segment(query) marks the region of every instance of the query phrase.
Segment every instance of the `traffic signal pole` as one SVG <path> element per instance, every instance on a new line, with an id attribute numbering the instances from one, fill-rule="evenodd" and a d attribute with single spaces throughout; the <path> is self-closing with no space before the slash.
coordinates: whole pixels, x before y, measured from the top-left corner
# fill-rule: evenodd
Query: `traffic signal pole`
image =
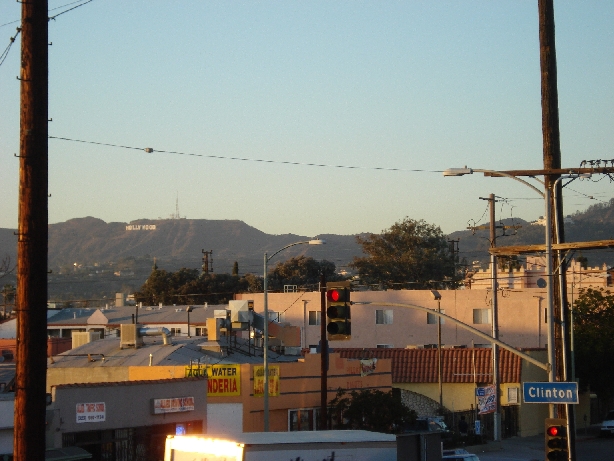
<path id="1" fill-rule="evenodd" d="M 320 424 L 320 429 L 324 430 L 328 429 L 327 404 L 327 382 L 328 360 L 328 343 L 326 333 L 326 279 L 324 273 L 322 273 L 320 279 L 320 299 L 321 303 L 320 336 L 321 378 L 321 401 Z"/>

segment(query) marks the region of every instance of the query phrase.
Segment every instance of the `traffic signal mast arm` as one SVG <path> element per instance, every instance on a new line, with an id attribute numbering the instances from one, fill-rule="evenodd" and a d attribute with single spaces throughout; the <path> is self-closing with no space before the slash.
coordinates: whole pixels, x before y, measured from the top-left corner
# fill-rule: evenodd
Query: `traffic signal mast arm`
<path id="1" fill-rule="evenodd" d="M 491 336 L 464 323 L 454 318 L 435 310 L 411 304 L 401 303 L 383 303 L 379 302 L 375 303 L 367 302 L 356 303 L 357 304 L 375 304 L 378 306 L 403 307 L 419 310 L 444 318 L 452 322 L 486 340 L 489 342 L 494 343 L 544 370 L 548 371 L 550 367 L 550 364 L 545 364 L 505 343 L 499 340 L 496 340 Z"/>

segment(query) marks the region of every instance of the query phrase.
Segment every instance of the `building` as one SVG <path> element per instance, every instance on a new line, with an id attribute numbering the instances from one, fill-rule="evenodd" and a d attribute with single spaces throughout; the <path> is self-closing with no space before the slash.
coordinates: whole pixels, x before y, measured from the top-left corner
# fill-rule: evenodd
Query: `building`
<path id="1" fill-rule="evenodd" d="M 502 289 L 512 289 L 519 290 L 537 288 L 545 283 L 548 278 L 546 274 L 546 263 L 544 257 L 526 257 L 526 263 L 515 269 L 503 269 L 499 267 L 497 271 L 497 284 Z M 589 287 L 593 288 L 612 287 L 612 277 L 614 270 L 605 264 L 600 267 L 583 267 L 581 263 L 572 258 L 566 270 L 568 292 L 571 301 L 577 295 L 580 289 Z M 467 289 L 492 289 L 492 273 L 490 267 L 486 269 L 480 269 L 468 272 L 464 282 Z"/>
<path id="2" fill-rule="evenodd" d="M 47 408 L 46 441 L 47 448 L 78 447 L 93 455 L 93 459 L 104 460 L 128 461 L 146 459 L 163 459 L 166 435 L 198 434 L 206 432 L 207 408 L 206 393 L 201 392 L 207 380 L 201 377 L 192 378 L 54 385 L 51 389 L 51 401 Z"/>
<path id="3" fill-rule="evenodd" d="M 449 426 L 455 428 L 460 417 L 464 415 L 472 428 L 475 419 L 480 419 L 486 434 L 492 436 L 493 425 L 492 414 L 478 415 L 477 389 L 492 385 L 492 350 L 484 348 L 469 348 L 465 349 L 442 349 L 442 398 L 444 409 L 448 412 L 447 421 Z M 374 349 L 337 349 L 341 357 L 354 358 L 386 358 L 392 360 L 392 376 L 393 388 L 400 391 L 404 403 L 423 417 L 439 414 L 439 386 L 437 349 Z M 499 368 L 502 424 L 502 433 L 504 437 L 520 436 L 525 437 L 543 433 L 543 420 L 548 417 L 548 406 L 541 404 L 523 404 L 522 383 L 547 381 L 547 372 L 502 348 L 499 352 Z M 590 395 L 580 394 L 580 403 L 576 409 L 577 425 L 583 420 L 583 414 L 590 414 Z M 544 363 L 547 359 L 547 352 L 543 349 L 526 349 L 522 351 Z"/>
<path id="4" fill-rule="evenodd" d="M 96 308 L 68 308 L 49 311 L 47 333 L 49 337 L 72 338 L 72 332 L 100 332 L 101 339 L 108 336 L 118 336 L 120 325 L 138 322 L 144 327 L 167 328 L 171 335 L 204 336 L 206 332 L 206 319 L 215 317 L 215 311 L 228 309 L 228 305 L 207 305 L 193 306 L 181 305 L 179 306 L 127 306 Z"/>
<path id="5" fill-rule="evenodd" d="M 234 338 L 230 341 L 208 341 L 204 338 L 189 338 L 185 337 L 172 337 L 172 344 L 164 344 L 162 339 L 146 337 L 138 348 L 120 348 L 121 339 L 110 337 L 86 343 L 75 349 L 50 358 L 47 373 L 47 385 L 50 391 L 66 384 L 113 383 L 167 379 L 182 379 L 187 376 L 209 376 L 202 384 L 202 395 L 207 394 L 207 431 L 213 433 L 262 432 L 264 422 L 262 349 L 256 349 L 240 338 Z M 269 351 L 270 394 L 269 403 L 269 422 L 271 431 L 293 431 L 317 429 L 321 394 L 321 362 L 319 354 L 309 354 L 305 356 L 280 354 Z M 374 361 L 343 358 L 336 354 L 330 354 L 329 361 L 327 402 L 334 398 L 339 387 L 346 390 L 378 389 L 385 392 L 392 390 L 391 361 L 386 359 Z"/>

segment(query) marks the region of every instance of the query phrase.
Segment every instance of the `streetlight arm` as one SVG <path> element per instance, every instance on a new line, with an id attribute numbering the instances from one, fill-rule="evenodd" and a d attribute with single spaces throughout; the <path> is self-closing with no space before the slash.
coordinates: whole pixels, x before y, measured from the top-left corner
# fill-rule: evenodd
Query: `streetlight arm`
<path id="1" fill-rule="evenodd" d="M 441 318 L 444 318 L 454 323 L 480 337 L 505 349 L 542 369 L 547 370 L 549 369 L 549 364 L 545 364 L 532 357 L 525 353 L 520 351 L 512 346 L 505 343 L 499 340 L 495 339 L 491 336 L 466 324 L 455 318 L 432 309 L 407 303 L 368 302 L 364 302 L 360 304 L 373 304 L 380 306 L 401 307 L 414 309 L 423 311 Z"/>
<path id="2" fill-rule="evenodd" d="M 315 239 L 317 240 L 312 240 L 296 242 L 285 246 L 277 251 L 271 255 L 267 257 L 265 256 L 267 258 L 267 262 L 269 261 L 275 256 L 284 250 L 290 247 L 297 245 L 304 244 L 317 245 L 327 243 L 323 240 L 321 240 Z"/>
<path id="3" fill-rule="evenodd" d="M 542 198 L 546 197 L 544 193 L 530 183 L 522 179 L 512 175 L 502 172 L 491 170 L 478 169 L 474 169 L 473 171 L 480 172 L 485 174 L 491 174 L 494 176 L 501 176 L 510 178 L 515 180 L 529 187 L 539 194 Z"/>
<path id="4" fill-rule="evenodd" d="M 473 174 L 473 172 L 477 172 L 487 174 L 494 176 L 498 176 L 507 177 L 515 180 L 529 187 L 539 194 L 542 198 L 546 197 L 544 193 L 530 183 L 524 180 L 512 175 L 502 172 L 494 170 L 480 169 L 475 169 L 464 167 L 466 168 L 450 168 L 443 171 L 443 176 L 462 176 L 468 174 Z M 536 178 L 538 181 L 543 182 Z"/>

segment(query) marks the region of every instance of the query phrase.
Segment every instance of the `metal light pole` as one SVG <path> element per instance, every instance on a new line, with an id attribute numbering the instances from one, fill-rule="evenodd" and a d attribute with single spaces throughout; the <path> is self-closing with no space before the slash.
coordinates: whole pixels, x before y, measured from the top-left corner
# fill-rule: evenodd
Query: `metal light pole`
<path id="1" fill-rule="evenodd" d="M 483 169 L 455 168 L 446 169 L 443 173 L 444 176 L 461 176 L 475 172 L 486 173 L 496 176 L 511 178 L 527 186 L 539 194 L 545 201 L 545 215 L 546 219 L 545 234 L 546 258 L 547 296 L 547 316 L 548 322 L 547 345 L 547 351 L 549 365 L 548 374 L 548 382 L 554 382 L 556 374 L 555 369 L 556 364 L 555 357 L 554 330 L 553 311 L 554 313 L 553 288 L 553 272 L 551 255 L 552 249 L 551 229 L 552 225 L 550 190 L 546 187 L 544 182 L 539 180 L 545 186 L 544 193 L 528 182 L 515 176 L 500 171 Z M 555 411 L 554 404 L 549 406 L 550 417 L 553 419 Z M 493 305 L 493 319 L 497 314 L 495 305 Z"/>
<path id="2" fill-rule="evenodd" d="M 269 432 L 269 376 L 268 353 L 268 325 L 269 321 L 268 308 L 268 262 L 276 255 L 282 251 L 290 247 L 301 244 L 318 245 L 325 244 L 326 240 L 317 239 L 312 240 L 296 242 L 285 246 L 269 256 L 267 252 L 264 253 L 264 274 L 263 279 L 264 313 L 263 344 L 263 358 L 264 388 L 263 392 L 264 420 L 264 432 Z"/>

